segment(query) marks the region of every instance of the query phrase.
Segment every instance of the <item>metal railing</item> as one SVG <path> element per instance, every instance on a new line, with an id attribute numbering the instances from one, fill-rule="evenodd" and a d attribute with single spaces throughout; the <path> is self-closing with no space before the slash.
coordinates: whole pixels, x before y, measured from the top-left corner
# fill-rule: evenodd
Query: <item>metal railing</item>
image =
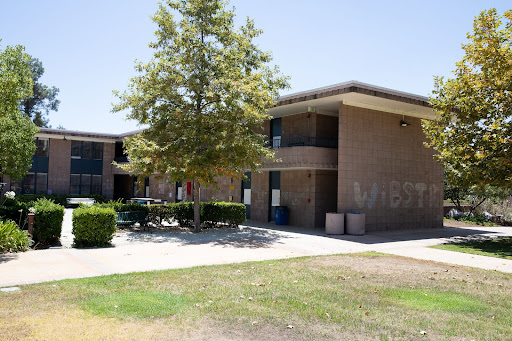
<path id="1" fill-rule="evenodd" d="M 294 137 L 287 137 L 285 138 L 277 137 L 268 140 L 267 145 L 272 149 L 289 147 L 302 146 L 310 146 L 328 148 L 338 148 L 338 140 L 334 138 L 328 138 L 305 136 L 296 136 Z"/>

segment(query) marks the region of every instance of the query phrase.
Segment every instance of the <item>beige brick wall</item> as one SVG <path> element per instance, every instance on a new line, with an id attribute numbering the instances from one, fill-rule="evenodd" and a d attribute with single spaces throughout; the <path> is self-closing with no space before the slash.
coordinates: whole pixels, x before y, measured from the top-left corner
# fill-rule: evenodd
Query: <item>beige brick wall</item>
<path id="1" fill-rule="evenodd" d="M 443 199 L 442 167 L 432 159 L 432 150 L 425 148 L 423 144 L 425 137 L 422 131 L 420 118 L 404 117 L 410 125 L 406 127 L 399 126 L 403 116 L 387 113 L 340 104 L 338 164 L 338 212 L 347 212 L 354 211 L 366 213 L 366 231 L 396 229 L 442 227 Z"/>
<path id="2" fill-rule="evenodd" d="M 253 172 L 251 175 L 251 220 L 267 222 L 269 213 L 269 171 L 264 171 L 259 173 Z"/>
<path id="3" fill-rule="evenodd" d="M 149 179 L 150 190 L 149 191 L 149 195 L 151 198 L 165 200 L 168 202 L 175 202 L 175 182 L 165 177 L 155 176 L 157 175 L 152 175 Z"/>
<path id="4" fill-rule="evenodd" d="M 264 164 L 264 168 L 276 168 L 280 169 L 287 168 L 295 168 L 299 167 L 309 169 L 307 168 L 316 169 L 320 168 L 325 169 L 336 169 L 338 161 L 338 151 L 334 148 L 326 148 L 307 146 L 296 146 L 294 147 L 274 149 L 275 155 L 275 159 L 266 161 Z M 280 160 L 277 162 L 274 160 Z"/>
<path id="5" fill-rule="evenodd" d="M 103 158 L 102 181 L 102 194 L 109 199 L 113 198 L 114 190 L 114 177 L 112 161 L 113 161 L 115 154 L 115 143 L 104 143 L 103 150 Z"/>
<path id="6" fill-rule="evenodd" d="M 281 171 L 281 205 L 288 207 L 289 214 L 288 223 L 289 225 L 300 226 L 314 226 L 315 222 L 315 178 L 311 171 L 307 170 L 292 170 L 290 171 Z"/>
<path id="7" fill-rule="evenodd" d="M 234 179 L 224 176 L 226 177 L 218 177 L 214 179 L 217 181 L 218 189 L 216 189 L 213 185 L 206 187 L 201 187 L 201 201 L 220 201 L 240 203 L 241 201 L 241 180 Z M 232 197 L 232 200 L 229 198 Z"/>
<path id="8" fill-rule="evenodd" d="M 334 170 L 333 171 L 327 170 L 316 170 L 311 174 L 314 178 L 314 186 L 312 190 L 314 193 L 314 204 L 315 208 L 314 211 L 315 216 L 314 219 L 314 227 L 325 227 L 325 223 L 326 213 L 331 212 L 337 212 L 337 190 L 338 172 Z"/>
<path id="9" fill-rule="evenodd" d="M 338 117 L 324 115 L 316 114 L 316 132 L 314 136 L 318 137 L 327 138 L 338 138 Z"/>
<path id="10" fill-rule="evenodd" d="M 55 139 L 50 139 L 49 161 L 48 178 L 48 188 L 54 194 L 69 195 L 70 179 L 71 157 L 71 140 Z"/>

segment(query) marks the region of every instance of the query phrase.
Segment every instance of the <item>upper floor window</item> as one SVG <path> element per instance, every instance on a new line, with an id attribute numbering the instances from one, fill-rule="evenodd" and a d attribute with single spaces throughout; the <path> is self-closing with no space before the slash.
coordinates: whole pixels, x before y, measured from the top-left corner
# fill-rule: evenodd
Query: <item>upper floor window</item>
<path id="1" fill-rule="evenodd" d="M 71 157 L 78 159 L 88 159 L 103 160 L 103 143 L 99 142 L 83 141 L 77 141 L 73 140 L 71 147 Z"/>
<path id="2" fill-rule="evenodd" d="M 49 155 L 49 139 L 41 138 L 37 138 L 36 141 L 37 148 L 36 155 L 38 157 L 48 157 Z"/>

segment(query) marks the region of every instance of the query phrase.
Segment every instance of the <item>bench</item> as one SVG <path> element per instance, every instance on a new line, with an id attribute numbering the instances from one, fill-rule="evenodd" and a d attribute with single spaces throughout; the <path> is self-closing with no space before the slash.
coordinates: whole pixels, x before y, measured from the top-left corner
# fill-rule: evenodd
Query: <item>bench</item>
<path id="1" fill-rule="evenodd" d="M 141 211 L 130 211 L 128 212 L 116 212 L 117 216 L 116 224 L 120 227 L 125 227 L 132 226 L 137 223 L 138 223 L 142 226 L 146 227 L 148 222 L 148 216 L 147 212 Z"/>
<path id="2" fill-rule="evenodd" d="M 85 204 L 91 204 L 91 205 L 95 203 L 95 199 L 91 198 L 68 198 L 67 197 L 66 202 L 67 207 L 78 207 L 80 203 Z"/>

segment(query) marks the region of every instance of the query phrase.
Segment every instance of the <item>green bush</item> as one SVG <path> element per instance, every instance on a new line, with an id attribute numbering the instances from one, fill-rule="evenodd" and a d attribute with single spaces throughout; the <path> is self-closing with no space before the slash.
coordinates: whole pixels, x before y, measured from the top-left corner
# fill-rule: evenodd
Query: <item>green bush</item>
<path id="1" fill-rule="evenodd" d="M 149 213 L 149 207 L 146 205 L 135 203 L 123 204 L 121 200 L 113 201 L 111 200 L 110 202 L 96 204 L 93 206 L 105 208 L 110 208 L 114 209 L 115 212 L 123 212 L 142 211 L 148 213 Z"/>
<path id="2" fill-rule="evenodd" d="M 92 206 L 90 207 L 80 207 L 74 210 L 72 219 L 73 223 L 73 227 L 72 232 L 74 236 L 74 244 L 76 247 L 99 246 L 109 246 L 116 230 L 116 213 L 113 208 Z"/>
<path id="3" fill-rule="evenodd" d="M 24 251 L 28 250 L 33 243 L 33 241 L 30 237 L 27 231 L 23 231 L 12 221 L 0 221 L 0 253 L 16 252 L 20 251 Z"/>
<path id="4" fill-rule="evenodd" d="M 157 225 L 161 225 L 163 220 L 168 221 L 172 220 L 172 210 L 171 206 L 166 205 L 154 204 L 155 205 L 151 205 L 147 206 L 149 211 L 148 215 L 148 219 L 152 224 Z"/>
<path id="5" fill-rule="evenodd" d="M 227 202 L 200 202 L 201 212 L 201 220 L 203 228 L 217 227 L 221 225 L 237 226 L 246 220 L 246 208 L 244 204 Z M 184 202 L 178 203 L 169 204 L 170 213 L 180 226 L 189 226 L 193 224 L 193 202 Z"/>
<path id="6" fill-rule="evenodd" d="M 46 245 L 58 242 L 62 231 L 62 226 L 64 214 L 64 207 L 55 203 L 51 200 L 45 198 L 41 198 L 36 201 L 33 206 L 35 211 L 34 228 L 33 234 L 34 236 L 34 240 L 38 243 Z"/>
<path id="7" fill-rule="evenodd" d="M 6 202 L 7 206 L 0 206 L 0 219 L 7 220 L 11 220 L 18 224 L 19 227 L 22 228 L 26 225 L 27 220 L 29 211 L 29 207 L 34 203 L 23 203 L 12 201 L 14 202 Z"/>
<path id="8" fill-rule="evenodd" d="M 29 203 L 27 202 L 35 201 L 38 199 L 45 198 L 51 200 L 60 205 L 64 206 L 68 205 L 67 204 L 66 198 L 93 198 L 98 203 L 102 203 L 107 201 L 107 198 L 105 196 L 96 194 L 86 195 L 59 195 L 53 194 L 51 195 L 36 194 L 32 195 L 17 195 L 16 198 L 19 202 L 24 202 Z"/>

